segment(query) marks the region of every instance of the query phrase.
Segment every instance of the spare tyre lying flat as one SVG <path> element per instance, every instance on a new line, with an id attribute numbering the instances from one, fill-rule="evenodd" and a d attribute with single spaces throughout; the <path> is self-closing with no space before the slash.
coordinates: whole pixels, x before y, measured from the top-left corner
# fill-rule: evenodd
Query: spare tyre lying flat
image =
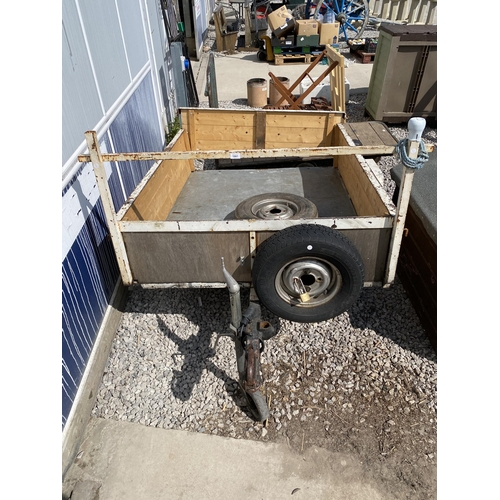
<path id="1" fill-rule="evenodd" d="M 296 195 L 288 193 L 264 193 L 249 198 L 240 203 L 235 210 L 235 219 L 264 219 L 269 220 L 292 219 L 306 219 L 317 218 L 318 214 L 317 208 L 315 204 L 306 198 Z"/>
<path id="2" fill-rule="evenodd" d="M 261 304 L 277 316 L 296 322 L 311 323 L 327 320 L 346 311 L 358 298 L 364 283 L 364 266 L 358 251 L 351 241 L 341 233 L 329 227 L 312 224 L 300 224 L 282 230 L 265 240 L 258 248 L 252 272 L 253 285 Z M 305 291 L 310 300 L 302 301 L 299 295 Z"/>

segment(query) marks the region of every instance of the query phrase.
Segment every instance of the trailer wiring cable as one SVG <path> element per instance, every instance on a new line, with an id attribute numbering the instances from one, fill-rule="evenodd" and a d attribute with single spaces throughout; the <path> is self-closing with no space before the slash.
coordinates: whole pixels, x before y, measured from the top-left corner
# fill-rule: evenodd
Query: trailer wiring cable
<path id="1" fill-rule="evenodd" d="M 408 168 L 419 169 L 423 167 L 424 163 L 428 161 L 429 157 L 425 144 L 421 139 L 419 145 L 419 150 L 418 155 L 416 159 L 409 158 L 407 151 L 407 145 L 410 139 L 406 138 L 399 141 L 395 149 L 395 151 L 398 155 L 403 164 Z"/>

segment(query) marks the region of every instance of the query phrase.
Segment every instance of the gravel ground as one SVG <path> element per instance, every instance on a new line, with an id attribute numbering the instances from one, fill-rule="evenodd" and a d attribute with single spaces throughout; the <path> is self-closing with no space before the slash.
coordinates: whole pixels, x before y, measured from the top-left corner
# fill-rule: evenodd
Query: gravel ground
<path id="1" fill-rule="evenodd" d="M 351 453 L 368 466 L 373 474 L 387 489 L 387 498 L 436 499 L 437 357 L 400 282 L 389 288 L 365 288 L 356 304 L 348 311 L 331 320 L 315 324 L 300 324 L 277 318 L 263 309 L 263 318 L 271 322 L 279 334 L 267 342 L 261 359 L 271 417 L 266 423 L 255 422 L 250 416 L 238 387 L 233 343 L 229 337 L 221 337 L 215 349 L 217 333 L 227 333 L 230 320 L 229 295 L 226 289 L 176 289 L 154 290 L 131 289 L 127 306 L 115 338 L 92 416 L 138 423 L 149 426 L 213 434 L 234 438 L 286 443 L 299 454 L 312 445 L 324 447 L 333 452 Z M 363 121 L 366 94 L 352 95 L 347 107 L 347 121 Z M 386 180 L 386 188 L 391 195 L 394 188 L 388 171 L 398 160 L 393 157 L 383 157 L 379 163 Z M 423 138 L 427 144 L 437 144 L 437 130 L 427 126 Z M 407 136 L 405 127 L 389 126 L 390 131 L 398 139 Z M 197 162 L 197 168 L 215 168 L 212 162 Z M 242 291 L 242 306 L 248 305 L 249 291 Z M 240 107 L 245 105 L 226 102 L 219 107 Z"/>

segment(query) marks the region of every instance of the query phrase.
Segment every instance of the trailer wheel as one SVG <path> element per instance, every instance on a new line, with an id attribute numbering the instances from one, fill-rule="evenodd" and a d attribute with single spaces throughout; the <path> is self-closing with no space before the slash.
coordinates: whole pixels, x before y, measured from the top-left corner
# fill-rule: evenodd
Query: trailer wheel
<path id="1" fill-rule="evenodd" d="M 345 312 L 358 298 L 364 283 L 364 266 L 358 251 L 351 241 L 341 233 L 329 227 L 312 224 L 300 224 L 279 231 L 259 245 L 253 268 L 253 284 L 257 295 L 263 306 L 278 316 L 295 322 L 312 323 L 326 320 Z M 299 292 L 309 294 L 309 300 L 301 301 Z"/>
<path id="2" fill-rule="evenodd" d="M 315 218 L 319 215 L 315 204 L 306 198 L 292 194 L 286 193 L 266 193 L 250 197 L 239 204 L 235 210 L 235 219 L 263 219 L 270 220 L 293 219 L 308 219 Z"/>

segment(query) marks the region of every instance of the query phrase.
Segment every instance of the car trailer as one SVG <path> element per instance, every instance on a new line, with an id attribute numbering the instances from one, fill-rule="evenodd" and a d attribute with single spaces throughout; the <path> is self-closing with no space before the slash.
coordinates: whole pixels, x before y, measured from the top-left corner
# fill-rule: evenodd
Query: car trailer
<path id="1" fill-rule="evenodd" d="M 363 286 L 389 286 L 394 279 L 415 168 L 405 167 L 398 203 L 394 204 L 384 188 L 380 171 L 372 157 L 393 154 L 399 145 L 382 122 L 345 124 L 343 113 L 334 111 L 272 110 L 239 110 L 180 108 L 181 129 L 163 152 L 102 153 L 96 131 L 85 132 L 89 153 L 78 157 L 80 162 L 92 162 L 123 284 L 148 288 L 214 288 L 227 287 L 230 295 L 231 321 L 228 334 L 235 342 L 239 381 L 255 419 L 265 421 L 270 413 L 261 390 L 260 354 L 266 341 L 276 333 L 271 325 L 260 318 L 261 305 L 278 316 L 292 321 L 308 323 L 326 320 L 342 313 L 356 301 Z M 143 160 L 156 161 L 144 178 L 119 210 L 115 211 L 107 179 L 105 162 L 126 162 L 123 168 L 133 168 L 134 162 Z M 194 159 L 259 159 L 258 168 L 229 168 L 214 170 L 196 170 Z M 410 158 L 416 158 L 422 146 L 421 136 L 426 120 L 412 117 L 410 135 L 404 147 Z M 240 299 L 240 286 L 250 287 L 250 305 L 242 311 Z M 296 160 L 294 167 L 279 166 L 279 159 Z M 314 161 L 326 159 L 329 166 L 315 166 Z M 262 166 L 262 159 L 269 159 L 267 166 Z"/>

